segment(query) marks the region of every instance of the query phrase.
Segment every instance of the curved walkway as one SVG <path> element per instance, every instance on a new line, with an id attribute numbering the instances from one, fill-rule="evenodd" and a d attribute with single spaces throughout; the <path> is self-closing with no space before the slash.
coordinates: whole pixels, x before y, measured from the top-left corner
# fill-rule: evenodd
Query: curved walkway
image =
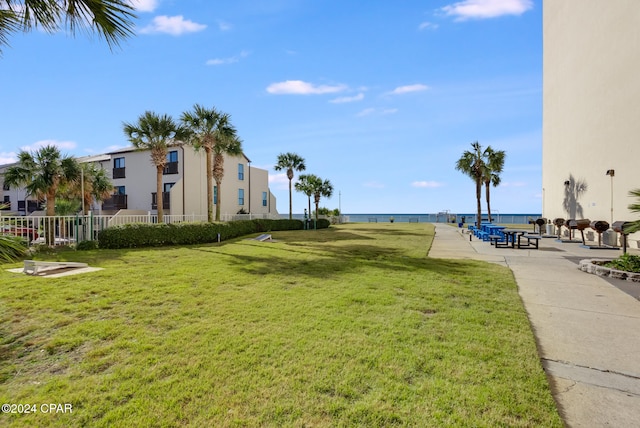
<path id="1" fill-rule="evenodd" d="M 562 243 L 553 238 L 541 239 L 539 250 L 496 248 L 473 237 L 471 242 L 466 231 L 443 224 L 435 224 L 436 231 L 429 257 L 438 258 L 483 260 L 509 267 L 513 272 L 538 345 L 538 351 L 561 415 L 567 427 L 640 427 L 640 301 L 600 277 L 580 271 L 577 267 L 577 260 L 591 258 L 614 258 L 622 254 L 621 250 L 589 249 L 575 243 Z M 631 288 L 640 290 L 640 284 L 632 283 Z"/>

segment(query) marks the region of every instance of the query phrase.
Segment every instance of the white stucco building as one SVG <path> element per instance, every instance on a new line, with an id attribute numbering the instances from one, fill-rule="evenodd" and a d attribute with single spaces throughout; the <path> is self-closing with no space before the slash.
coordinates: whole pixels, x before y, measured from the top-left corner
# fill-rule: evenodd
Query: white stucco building
<path id="1" fill-rule="evenodd" d="M 638 167 L 640 156 L 640 4 L 637 0 L 562 0 L 544 2 L 543 23 L 544 50 L 543 59 L 543 217 L 550 218 L 603 220 L 608 222 L 637 220 L 639 215 L 630 212 L 627 207 L 636 200 L 628 195 L 630 190 L 640 188 L 640 173 Z"/>
<path id="2" fill-rule="evenodd" d="M 111 198 L 91 207 L 94 214 L 114 214 L 121 210 L 132 210 L 157 213 L 156 196 L 156 169 L 151 160 L 149 151 L 139 151 L 132 147 L 105 154 L 78 158 L 79 162 L 92 162 L 105 169 L 114 186 L 114 193 Z M 169 148 L 167 157 L 168 161 L 163 174 L 163 202 L 165 215 L 193 215 L 207 217 L 206 161 L 204 151 L 196 151 L 190 146 L 177 145 Z M 225 156 L 224 167 L 225 173 L 219 190 L 214 182 L 214 204 L 220 203 L 220 210 L 226 219 L 239 212 L 277 217 L 276 200 L 269 190 L 268 181 L 268 171 L 250 166 L 250 161 L 245 155 L 237 156 Z M 7 209 L 22 214 L 26 214 L 37 209 L 38 204 L 34 197 L 27 195 L 24 189 L 5 187 L 1 174 L 9 165 L 0 166 L 0 181 L 4 185 L 0 199 L 11 206 Z"/>

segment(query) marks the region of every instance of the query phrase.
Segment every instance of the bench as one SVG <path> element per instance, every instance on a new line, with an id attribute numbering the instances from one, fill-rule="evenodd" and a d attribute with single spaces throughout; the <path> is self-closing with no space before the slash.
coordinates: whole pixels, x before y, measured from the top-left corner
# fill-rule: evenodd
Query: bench
<path id="1" fill-rule="evenodd" d="M 537 249 L 539 248 L 539 242 L 541 238 L 542 240 L 541 236 L 537 235 L 522 235 L 519 239 L 518 248 L 529 248 L 531 247 Z M 525 245 L 522 241 L 524 239 L 528 240 L 526 244 Z"/>
<path id="2" fill-rule="evenodd" d="M 509 243 L 504 235 L 489 235 L 488 238 L 491 244 L 495 246 L 495 248 L 505 248 L 509 247 Z"/>
<path id="3" fill-rule="evenodd" d="M 69 268 L 81 268 L 88 267 L 88 264 L 84 263 L 76 262 L 50 262 L 30 260 L 24 260 L 24 264 L 23 273 L 30 275 L 37 275 L 43 271 L 54 270 Z"/>
<path id="4" fill-rule="evenodd" d="M 377 223 L 377 218 L 368 218 L 368 222 L 371 223 Z"/>

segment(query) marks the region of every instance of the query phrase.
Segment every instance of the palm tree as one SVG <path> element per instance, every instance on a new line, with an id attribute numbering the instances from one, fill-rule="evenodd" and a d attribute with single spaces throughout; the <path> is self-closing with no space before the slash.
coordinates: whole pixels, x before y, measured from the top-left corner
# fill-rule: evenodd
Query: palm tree
<path id="1" fill-rule="evenodd" d="M 316 177 L 310 182 L 313 189 L 314 200 L 315 204 L 315 218 L 316 224 L 318 219 L 318 213 L 320 198 L 323 196 L 329 198 L 333 195 L 333 187 L 329 180 L 323 180 L 318 177 Z"/>
<path id="2" fill-rule="evenodd" d="M 486 161 L 484 173 L 484 181 L 486 192 L 486 199 L 489 222 L 493 221 L 492 220 L 490 204 L 490 188 L 492 184 L 495 187 L 499 185 L 501 181 L 500 175 L 503 171 L 504 163 L 506 155 L 505 152 L 500 150 L 495 151 L 489 145 L 485 151 L 486 155 Z"/>
<path id="3" fill-rule="evenodd" d="M 472 144 L 473 151 L 465 151 L 460 159 L 456 162 L 456 169 L 469 176 L 475 182 L 476 188 L 477 212 L 477 227 L 480 227 L 481 219 L 481 192 L 485 174 L 486 164 L 486 150 L 483 150 L 481 145 L 477 141 Z"/>
<path id="4" fill-rule="evenodd" d="M 49 145 L 39 149 L 33 153 L 25 151 L 20 151 L 17 164 L 8 168 L 5 174 L 5 184 L 12 186 L 24 186 L 28 194 L 46 199 L 46 215 L 50 217 L 55 216 L 56 196 L 60 187 L 80 179 L 80 167 L 74 158 L 62 155 L 57 146 Z M 47 244 L 54 243 L 54 227 L 48 227 L 45 239 Z"/>
<path id="5" fill-rule="evenodd" d="M 640 213 L 640 189 L 636 189 L 629 191 L 629 196 L 637 198 L 636 202 L 627 206 L 629 210 L 634 213 Z M 637 220 L 625 225 L 624 229 L 624 233 L 632 233 L 640 231 L 640 220 Z"/>
<path id="6" fill-rule="evenodd" d="M 197 150 L 203 147 L 206 158 L 207 188 L 207 217 L 209 222 L 213 222 L 213 180 L 214 176 L 213 153 L 218 151 L 223 155 L 229 149 L 229 154 L 241 154 L 241 146 L 238 141 L 236 129 L 230 124 L 230 115 L 218 111 L 213 107 L 208 109 L 196 103 L 192 112 L 184 112 L 181 117 L 181 122 L 189 131 L 187 142 Z M 216 209 L 216 222 L 220 217 L 220 183 L 216 180 L 218 191 Z M 218 161 L 218 176 L 221 182 L 224 171 L 223 166 L 223 156 Z"/>
<path id="7" fill-rule="evenodd" d="M 239 156 L 242 154 L 242 140 L 236 137 L 218 141 L 214 147 L 213 145 L 213 178 L 216 182 L 216 187 L 218 190 L 218 200 L 216 206 L 216 221 L 220 221 L 220 206 L 222 203 L 222 179 L 224 176 L 224 155 Z"/>
<path id="8" fill-rule="evenodd" d="M 319 181 L 319 177 L 312 174 L 303 174 L 298 177 L 298 182 L 296 182 L 294 186 L 296 191 L 304 193 L 308 198 L 308 212 L 311 216 L 311 197 L 314 193 L 313 183 Z"/>
<path id="9" fill-rule="evenodd" d="M 163 207 L 163 190 L 162 183 L 163 171 L 167 163 L 167 155 L 169 145 L 178 142 L 187 135 L 186 130 L 177 124 L 170 115 L 159 115 L 151 111 L 147 111 L 139 117 L 137 124 L 123 123 L 123 129 L 130 142 L 139 150 L 149 150 L 152 164 L 156 167 L 156 196 L 158 219 L 158 223 L 163 223 L 164 208 Z"/>
<path id="10" fill-rule="evenodd" d="M 93 31 L 106 40 L 107 44 L 112 48 L 119 45 L 120 41 L 132 35 L 134 24 L 132 20 L 136 18 L 134 7 L 126 0 L 0 0 L 0 47 L 8 44 L 8 34 L 19 32 L 27 32 L 35 28 L 40 28 L 50 33 L 56 33 L 63 27 L 67 28 L 71 34 L 75 34 L 77 29 Z"/>
<path id="11" fill-rule="evenodd" d="M 304 159 L 295 153 L 288 152 L 283 154 L 278 155 L 277 163 L 274 167 L 275 171 L 286 170 L 287 172 L 287 177 L 289 181 L 289 219 L 292 219 L 292 180 L 294 177 L 294 171 L 304 171 L 306 168 Z"/>
<path id="12" fill-rule="evenodd" d="M 107 199 L 113 194 L 114 187 L 105 169 L 99 168 L 94 163 L 81 163 L 82 173 L 82 182 L 76 184 L 73 194 L 78 197 L 81 197 L 83 202 L 82 205 L 83 214 L 87 215 L 94 200 L 98 203 Z"/>

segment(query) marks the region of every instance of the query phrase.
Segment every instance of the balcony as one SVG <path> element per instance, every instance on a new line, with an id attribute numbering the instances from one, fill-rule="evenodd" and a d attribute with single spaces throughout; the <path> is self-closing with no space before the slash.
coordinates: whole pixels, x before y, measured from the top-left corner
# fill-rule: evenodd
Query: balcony
<path id="1" fill-rule="evenodd" d="M 41 207 L 44 203 L 44 201 L 40 201 L 28 200 L 26 201 L 26 205 L 24 200 L 20 201 L 18 201 L 18 211 L 30 213 L 41 209 Z"/>
<path id="2" fill-rule="evenodd" d="M 122 209 L 127 209 L 127 195 L 113 195 L 108 199 L 104 200 L 102 204 L 102 209 L 109 211 L 114 211 Z"/>
<path id="3" fill-rule="evenodd" d="M 163 205 L 163 209 L 167 209 L 166 210 L 170 209 L 170 192 L 164 192 L 162 193 Z M 152 196 L 152 209 L 157 209 L 157 193 L 153 191 Z"/>
<path id="4" fill-rule="evenodd" d="M 114 179 L 125 178 L 125 168 L 123 167 L 121 168 L 113 168 L 112 174 L 112 178 Z"/>
<path id="5" fill-rule="evenodd" d="M 163 173 L 165 175 L 174 174 L 178 174 L 178 162 L 168 162 L 164 168 Z"/>

